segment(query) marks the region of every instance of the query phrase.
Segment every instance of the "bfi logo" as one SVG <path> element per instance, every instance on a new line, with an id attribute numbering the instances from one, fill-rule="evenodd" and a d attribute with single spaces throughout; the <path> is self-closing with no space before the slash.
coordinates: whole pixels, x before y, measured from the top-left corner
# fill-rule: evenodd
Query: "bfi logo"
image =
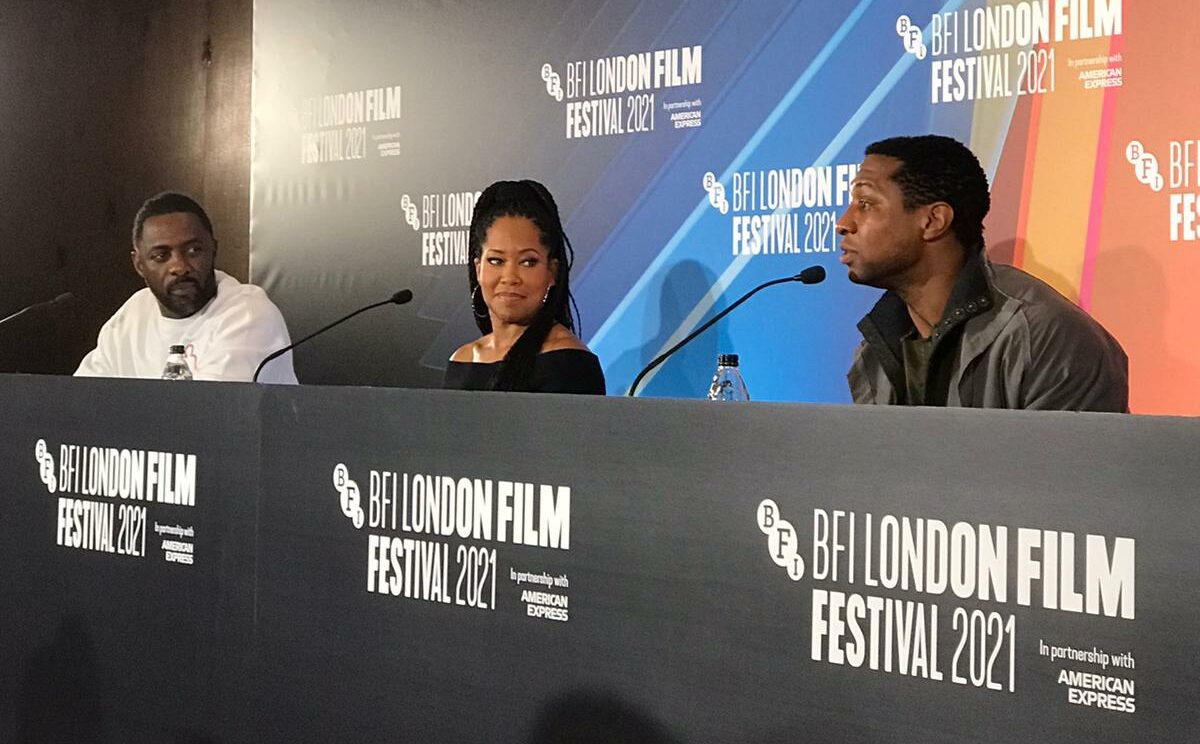
<path id="1" fill-rule="evenodd" d="M 792 580 L 798 582 L 805 574 L 805 563 L 799 552 L 800 539 L 797 530 L 789 521 L 783 518 L 777 504 L 772 499 L 764 499 L 758 506 L 756 515 L 758 527 L 767 537 L 769 554 L 774 563 L 785 569 Z"/>

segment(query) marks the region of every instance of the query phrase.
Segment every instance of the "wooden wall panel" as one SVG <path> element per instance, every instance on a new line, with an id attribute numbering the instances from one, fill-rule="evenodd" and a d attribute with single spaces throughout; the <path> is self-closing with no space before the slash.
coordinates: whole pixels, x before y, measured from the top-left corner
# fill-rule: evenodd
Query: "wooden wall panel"
<path id="1" fill-rule="evenodd" d="M 252 0 L 211 0 L 207 2 L 127 0 L 6 0 L 0 7 L 0 139 L 0 315 L 68 290 L 79 298 L 73 305 L 23 317 L 0 328 L 0 371 L 70 373 L 93 343 L 100 325 L 140 284 L 128 260 L 130 227 L 137 208 L 146 197 L 169 187 L 189 192 L 203 202 L 213 218 L 220 241 L 219 267 L 243 280 L 247 275 L 249 220 L 249 149 Z"/>

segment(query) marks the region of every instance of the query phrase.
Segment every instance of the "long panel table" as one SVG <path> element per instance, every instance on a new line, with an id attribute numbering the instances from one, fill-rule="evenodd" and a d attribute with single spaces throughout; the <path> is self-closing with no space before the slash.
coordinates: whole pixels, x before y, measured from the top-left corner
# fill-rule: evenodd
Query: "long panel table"
<path id="1" fill-rule="evenodd" d="M 148 742 L 373 741 L 450 742 L 644 741 L 649 742 L 1191 742 L 1200 737 L 1200 591 L 1198 420 L 1085 414 L 748 404 L 360 388 L 285 387 L 0 375 L 0 742 Z"/>

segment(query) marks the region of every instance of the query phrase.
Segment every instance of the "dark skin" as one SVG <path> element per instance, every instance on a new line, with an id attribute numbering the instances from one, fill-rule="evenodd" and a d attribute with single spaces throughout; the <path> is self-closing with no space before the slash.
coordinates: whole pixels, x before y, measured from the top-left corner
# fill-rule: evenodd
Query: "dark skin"
<path id="1" fill-rule="evenodd" d="M 452 362 L 492 363 L 503 360 L 534 318 L 548 289 L 553 286 L 558 264 L 541 241 L 540 231 L 532 221 L 525 217 L 505 216 L 496 219 L 489 229 L 483 242 L 480 258 L 474 260 L 481 293 L 488 308 L 493 330 L 479 339 L 461 347 L 450 357 Z M 558 323 L 551 328 L 542 347 L 542 352 L 571 348 L 586 349 L 585 345 L 567 329 Z"/>
<path id="2" fill-rule="evenodd" d="M 867 155 L 851 187 L 851 203 L 836 224 L 842 250 L 841 263 L 847 266 L 850 281 L 895 292 L 903 299 L 916 329 L 922 338 L 928 338 L 944 311 L 956 278 L 966 259 L 966 251 L 951 229 L 954 217 L 953 207 L 944 202 L 935 202 L 908 210 L 904 208 L 902 191 L 892 177 L 902 164 L 899 159 L 878 155 Z"/>
<path id="3" fill-rule="evenodd" d="M 189 317 L 204 307 L 215 295 L 217 290 L 214 268 L 217 243 L 196 215 L 186 212 L 177 212 L 147 218 L 144 223 L 141 239 L 131 248 L 131 259 L 135 270 L 157 299 L 163 316 L 176 319 Z"/>

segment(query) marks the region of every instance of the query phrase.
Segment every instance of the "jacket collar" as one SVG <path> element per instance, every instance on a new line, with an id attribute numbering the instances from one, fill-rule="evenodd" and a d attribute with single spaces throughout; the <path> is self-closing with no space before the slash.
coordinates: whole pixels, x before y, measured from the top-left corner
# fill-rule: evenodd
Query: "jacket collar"
<path id="1" fill-rule="evenodd" d="M 931 332 L 932 343 L 931 358 L 936 355 L 941 341 L 966 322 L 971 318 L 988 311 L 996 302 L 995 289 L 990 279 L 989 263 L 981 251 L 971 251 L 957 275 L 942 316 Z M 858 327 L 868 345 L 877 350 L 884 371 L 897 389 L 904 388 L 904 375 L 901 339 L 915 330 L 906 305 L 899 295 L 889 289 L 880 299 L 869 313 L 859 322 Z"/>
<path id="2" fill-rule="evenodd" d="M 995 290 L 990 281 L 989 264 L 982 252 L 971 252 L 959 273 L 953 286 L 941 319 L 931 332 L 931 337 L 936 347 L 938 341 L 954 328 L 965 323 L 971 318 L 989 310 L 995 302 Z"/>

